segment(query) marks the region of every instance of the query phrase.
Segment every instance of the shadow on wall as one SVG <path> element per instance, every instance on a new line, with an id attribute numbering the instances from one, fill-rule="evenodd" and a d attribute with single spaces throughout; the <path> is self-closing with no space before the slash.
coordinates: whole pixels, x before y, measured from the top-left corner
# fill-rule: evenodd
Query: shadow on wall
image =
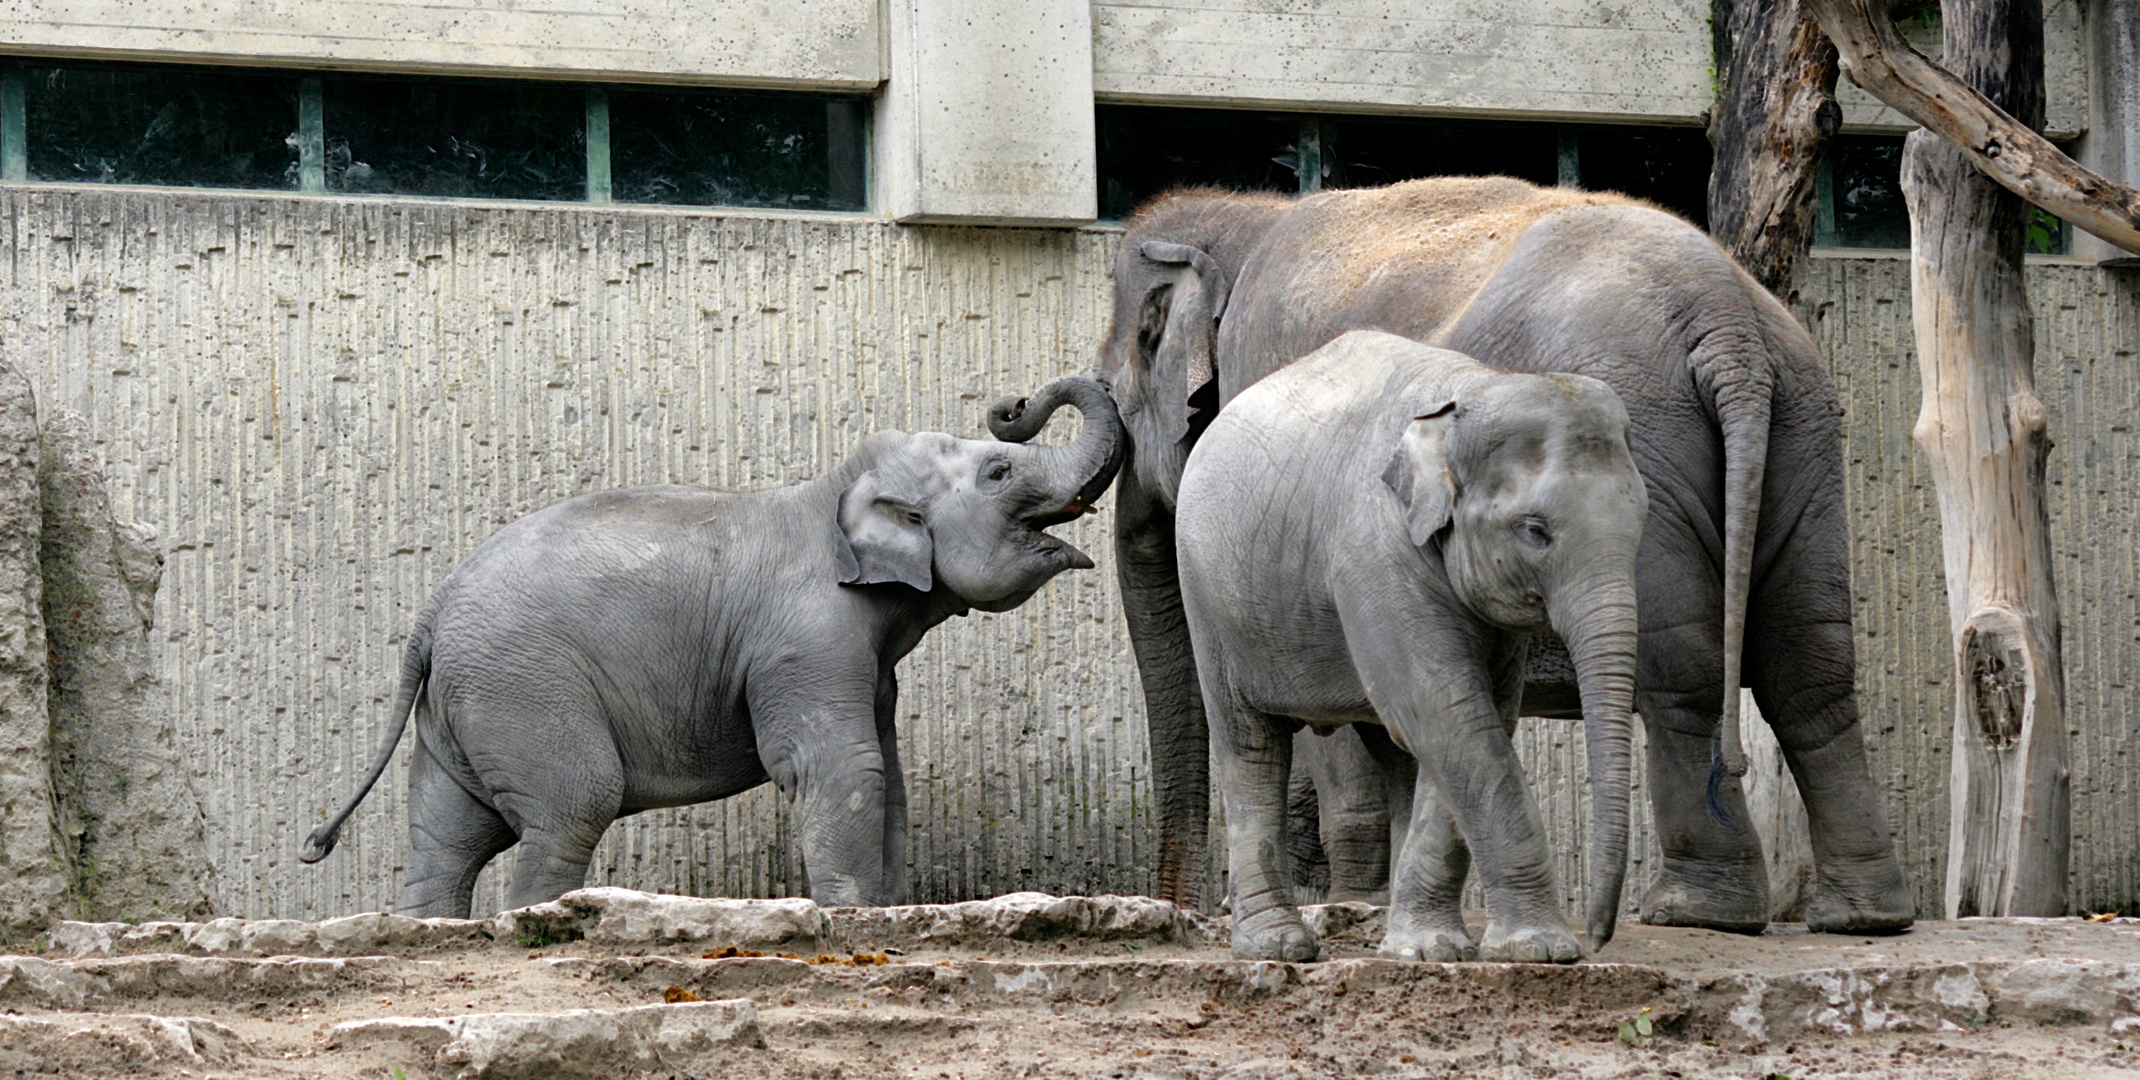
<path id="1" fill-rule="evenodd" d="M 80 417 L 58 412 L 40 429 L 30 386 L 20 373 L 0 362 L 0 871 L 0 941 L 22 940 L 63 917 L 88 920 L 199 919 L 213 914 L 214 879 L 207 859 L 203 809 L 178 751 L 168 695 L 157 676 L 148 638 L 151 604 L 162 566 L 151 528 L 113 520 L 97 454 Z"/>

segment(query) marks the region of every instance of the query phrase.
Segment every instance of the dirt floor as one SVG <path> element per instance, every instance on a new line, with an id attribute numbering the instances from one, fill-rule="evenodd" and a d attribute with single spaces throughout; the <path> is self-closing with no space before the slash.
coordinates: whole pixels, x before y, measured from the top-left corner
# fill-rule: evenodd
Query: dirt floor
<path id="1" fill-rule="evenodd" d="M 1568 967 L 1403 964 L 1372 958 L 1380 913 L 1352 905 L 1322 915 L 1331 960 L 1304 966 L 1232 961 L 1213 926 L 1171 913 L 1139 923 L 1085 910 L 1071 923 L 935 922 L 935 932 L 893 931 L 832 913 L 833 934 L 798 950 L 721 944 L 722 925 L 673 918 L 659 926 L 599 912 L 574 924 L 582 938 L 533 946 L 525 923 L 444 941 L 413 937 L 372 950 L 304 943 L 308 956 L 267 956 L 197 930 L 171 949 L 48 945 L 41 953 L 0 959 L 0 1074 L 288 1078 L 589 1077 L 1245 1078 L 1282 1077 L 1957 1077 L 1993 1080 L 2140 1076 L 2140 921 L 2014 920 L 1928 923 L 1899 938 L 1833 937 L 1783 925 L 1757 938 L 1630 926 L 1595 960 Z"/>

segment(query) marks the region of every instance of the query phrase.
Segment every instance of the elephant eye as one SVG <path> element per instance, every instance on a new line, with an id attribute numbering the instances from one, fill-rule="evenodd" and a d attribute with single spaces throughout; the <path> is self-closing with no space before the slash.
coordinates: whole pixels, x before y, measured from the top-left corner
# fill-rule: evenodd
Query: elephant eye
<path id="1" fill-rule="evenodd" d="M 1528 546 L 1541 550 L 1550 546 L 1553 541 L 1552 532 L 1544 520 L 1534 515 L 1525 515 L 1516 520 L 1513 527 L 1518 539 Z"/>
<path id="2" fill-rule="evenodd" d="M 992 482 L 999 482 L 1007 478 L 1011 472 L 1011 465 L 1006 461 L 997 461 L 988 467 L 985 478 Z"/>

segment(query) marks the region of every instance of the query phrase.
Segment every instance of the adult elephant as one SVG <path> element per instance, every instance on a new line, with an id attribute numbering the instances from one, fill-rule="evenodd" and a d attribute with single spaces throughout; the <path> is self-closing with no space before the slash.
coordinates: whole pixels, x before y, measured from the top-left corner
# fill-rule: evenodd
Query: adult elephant
<path id="1" fill-rule="evenodd" d="M 1738 786 L 1737 686 L 1748 685 L 1775 731 L 1809 812 L 1818 883 L 1805 915 L 1814 930 L 1864 933 L 1905 929 L 1914 913 L 1867 766 L 1857 711 L 1837 397 L 1814 342 L 1779 303 L 1686 221 L 1624 196 L 1534 186 L 1505 178 L 1442 178 L 1292 199 L 1194 190 L 1161 197 L 1131 221 L 1117 258 L 1114 318 L 1097 369 L 1114 390 L 1131 442 L 1117 491 L 1117 571 L 1147 701 L 1160 832 L 1160 893 L 1181 902 L 1199 901 L 1209 801 L 1208 731 L 1181 605 L 1172 512 L 1186 454 L 1215 411 L 1256 381 L 1353 329 L 1378 329 L 1463 352 L 1502 369 L 1583 373 L 1614 388 L 1633 419 L 1632 450 L 1650 493 L 1640 558 L 1638 708 L 1647 726 L 1649 787 L 1664 863 L 1639 908 L 1644 922 L 1755 932 L 1771 911 L 1763 859 Z M 1575 699 L 1564 654 L 1532 655 L 1524 712 L 1569 716 Z"/>

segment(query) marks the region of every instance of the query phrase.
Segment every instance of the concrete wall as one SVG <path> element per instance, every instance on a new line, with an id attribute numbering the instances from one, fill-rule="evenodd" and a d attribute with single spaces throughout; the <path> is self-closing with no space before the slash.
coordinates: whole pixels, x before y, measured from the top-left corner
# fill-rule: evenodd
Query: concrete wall
<path id="1" fill-rule="evenodd" d="M 580 490 L 662 480 L 759 487 L 815 474 L 866 432 L 886 426 L 977 434 L 988 398 L 1088 366 L 1105 317 L 1113 233 L 896 226 L 870 220 L 23 188 L 0 188 L 0 348 L 35 380 L 45 407 L 81 410 L 109 460 L 116 514 L 157 525 L 170 558 L 155 620 L 178 721 L 208 807 L 225 911 L 315 917 L 390 904 L 405 839 L 399 762 L 326 864 L 295 863 L 300 838 L 347 794 L 383 725 L 400 643 L 416 608 L 457 560 L 511 518 Z M 902 733 L 916 803 L 913 856 L 919 896 L 942 900 L 1019 889 L 1142 891 L 1151 885 L 1142 711 L 1116 610 L 1104 514 L 1067 530 L 1102 566 L 1062 577 L 1022 610 L 947 623 L 903 667 Z M 2093 909 L 2140 902 L 2140 717 L 2129 705 L 2140 667 L 2140 449 L 2129 417 L 2140 413 L 2140 272 L 2045 264 L 2031 268 L 2041 383 L 2057 444 L 2051 460 L 2074 738 L 2075 900 Z M 1905 264 L 1898 258 L 1819 258 L 1806 282 L 1847 406 L 1862 695 L 1872 756 L 1922 909 L 1935 911 L 1945 845 L 1949 677 L 1936 515 L 1909 433 L 1916 411 Z M 618 825 L 600 853 L 596 880 L 671 891 L 778 894 L 798 888 L 793 842 L 781 800 L 764 788 L 725 803 L 653 814 Z M 1562 891 L 1581 898 L 1584 761 L 1575 725 L 1527 721 L 1519 739 L 1561 850 Z M 1654 850 L 1638 815 L 1638 855 Z"/>
<path id="2" fill-rule="evenodd" d="M 883 79 L 881 21 L 877 0 L 722 0 L 713 4 L 675 0 L 452 0 L 427 4 L 380 0 L 196 0 L 186 3 L 144 3 L 139 0 L 15 0 L 0 8 L 0 52 L 124 59 L 503 75 L 534 75 L 734 85 L 781 85 L 827 89 L 872 89 Z"/>
<path id="3" fill-rule="evenodd" d="M 1714 100 L 1708 0 L 1653 0 L 1619 5 L 1573 0 L 1515 4 L 1484 0 L 1422 5 L 1398 0 L 1328 0 L 1318 3 L 1241 4 L 1230 0 L 1094 0 L 1094 90 L 1103 100 L 1369 112 L 1487 113 L 1606 122 L 1696 123 Z M 2086 125 L 2088 90 L 2082 0 L 2044 0 L 2050 131 L 2072 135 Z M 1851 129 L 1903 132 L 1916 126 L 1845 81 L 1839 93 Z M 1936 33 L 1920 43 L 1936 56 Z"/>
<path id="4" fill-rule="evenodd" d="M 882 211 L 897 220 L 928 223 L 1085 224 L 1096 218 L 1098 180 L 1092 90 L 1092 38 L 1089 8 L 1084 0 L 892 0 L 888 28 L 894 76 L 880 98 L 875 136 Z"/>

